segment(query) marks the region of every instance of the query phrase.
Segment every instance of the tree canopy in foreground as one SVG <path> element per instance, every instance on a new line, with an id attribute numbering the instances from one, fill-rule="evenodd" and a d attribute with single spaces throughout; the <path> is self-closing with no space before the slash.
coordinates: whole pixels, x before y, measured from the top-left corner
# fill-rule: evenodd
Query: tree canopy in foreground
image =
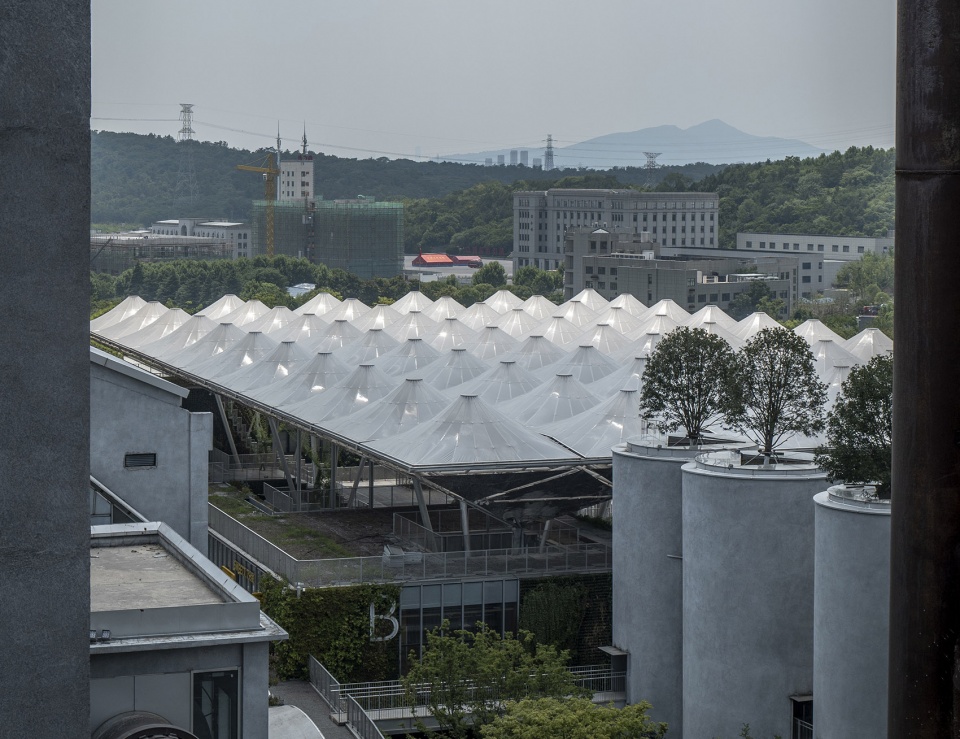
<path id="1" fill-rule="evenodd" d="M 420 723 L 417 729 L 425 733 L 458 739 L 468 737 L 475 728 L 484 726 L 505 714 L 507 705 L 524 698 L 563 697 L 580 694 L 572 675 L 566 668 L 567 653 L 557 651 L 553 646 L 535 643 L 533 634 L 522 630 L 515 636 L 509 632 L 503 637 L 482 623 L 477 625 L 477 631 L 449 630 L 449 623 L 445 622 L 443 628 L 430 631 L 421 659 L 411 654 L 411 669 L 402 680 L 410 707 L 425 704 L 438 725 L 438 732 L 432 732 Z"/>
<path id="2" fill-rule="evenodd" d="M 544 698 L 533 700 L 523 700 L 508 705 L 503 715 L 481 729 L 482 739 L 541 739 L 545 737 L 552 739 L 658 739 L 666 734 L 667 727 L 665 723 L 651 721 L 647 715 L 650 704 L 642 702 L 619 709 L 614 707 L 595 704 L 585 698 L 572 698 L 566 699 Z"/>

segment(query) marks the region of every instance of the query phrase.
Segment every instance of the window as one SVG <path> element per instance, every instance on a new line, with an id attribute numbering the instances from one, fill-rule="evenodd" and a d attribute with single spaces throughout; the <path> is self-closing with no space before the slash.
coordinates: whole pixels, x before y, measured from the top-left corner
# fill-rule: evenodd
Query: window
<path id="1" fill-rule="evenodd" d="M 838 245 L 832 245 L 832 252 L 838 252 L 839 248 L 838 249 Z"/>
<path id="2" fill-rule="evenodd" d="M 863 254 L 865 251 L 865 247 L 863 246 L 858 246 L 857 248 L 857 252 L 861 254 Z"/>
<path id="3" fill-rule="evenodd" d="M 746 248 L 752 248 L 753 246 L 753 245 L 752 241 L 748 240 L 746 242 Z"/>
<path id="4" fill-rule="evenodd" d="M 609 274 L 612 276 L 616 276 L 617 274 L 617 268 L 610 268 Z"/>
<path id="5" fill-rule="evenodd" d="M 792 716 L 791 739 L 813 739 L 813 701 L 811 697 L 807 696 L 799 696 L 791 698 L 792 706 Z"/>
<path id="6" fill-rule="evenodd" d="M 802 269 L 807 270 L 811 269 L 811 263 L 809 262 L 805 262 L 803 263 L 802 264 Z"/>
<path id="7" fill-rule="evenodd" d="M 606 274 L 606 268 L 602 266 L 598 268 L 598 274 Z"/>
<path id="8" fill-rule="evenodd" d="M 822 252 L 823 250 L 824 252 L 824 245 L 822 244 L 818 244 L 817 246 L 817 250 Z"/>
<path id="9" fill-rule="evenodd" d="M 800 244 L 798 243 L 794 243 L 793 246 L 793 250 L 795 251 L 799 250 Z"/>
<path id="10" fill-rule="evenodd" d="M 849 253 L 849 245 L 843 245 L 842 247 L 842 251 L 845 253 Z"/>
<path id="11" fill-rule="evenodd" d="M 199 737 L 208 737 L 212 739 L 239 739 L 239 723 L 240 705 L 239 674 L 238 670 L 225 670 L 225 671 L 193 673 L 193 709 L 192 732 Z"/>
<path id="12" fill-rule="evenodd" d="M 124 468 L 148 468 L 157 466 L 157 457 L 156 453 L 129 453 L 124 455 Z"/>
<path id="13" fill-rule="evenodd" d="M 731 294 L 729 293 L 723 293 L 722 296 L 722 302 L 729 302 L 731 298 Z"/>
<path id="14" fill-rule="evenodd" d="M 807 275 L 803 275 L 801 279 L 802 283 L 810 283 L 811 281 L 811 276 Z"/>
<path id="15" fill-rule="evenodd" d="M 588 274 L 593 274 L 593 266 L 589 265 L 588 264 L 585 268 L 585 273 Z"/>
<path id="16" fill-rule="evenodd" d="M 617 284 L 616 282 L 611 282 L 610 285 L 610 289 L 614 291 L 615 291 L 618 289 Z"/>

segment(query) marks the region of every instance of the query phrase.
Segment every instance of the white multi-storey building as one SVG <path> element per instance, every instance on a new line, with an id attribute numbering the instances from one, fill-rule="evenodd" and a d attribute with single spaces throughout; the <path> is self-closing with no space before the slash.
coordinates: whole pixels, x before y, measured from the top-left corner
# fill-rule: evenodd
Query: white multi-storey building
<path id="1" fill-rule="evenodd" d="M 278 185 L 278 201 L 291 201 L 296 200 L 309 201 L 314 199 L 314 163 L 312 155 L 306 154 L 299 154 L 293 159 L 280 161 L 280 177 Z"/>
<path id="2" fill-rule="evenodd" d="M 229 245 L 232 258 L 248 257 L 252 256 L 250 245 L 251 228 L 249 224 L 241 222 L 208 220 L 200 218 L 182 218 L 178 219 L 168 219 L 155 222 L 150 226 L 150 234 L 158 235 L 215 239 Z"/>
<path id="3" fill-rule="evenodd" d="M 514 227 L 512 260 L 515 273 L 519 267 L 532 266 L 542 269 L 555 269 L 563 264 L 563 237 L 568 228 L 605 227 L 634 232 L 648 232 L 652 240 L 669 247 L 718 247 L 718 214 L 719 196 L 715 193 L 643 193 L 631 190 L 591 189 L 553 189 L 546 191 L 522 191 L 514 194 Z"/>
<path id="4" fill-rule="evenodd" d="M 831 260 L 852 261 L 862 258 L 865 253 L 887 254 L 893 251 L 894 243 L 893 230 L 885 237 L 866 237 L 804 234 L 738 233 L 736 249 L 741 250 L 751 249 L 784 252 L 790 251 L 814 255 Z"/>

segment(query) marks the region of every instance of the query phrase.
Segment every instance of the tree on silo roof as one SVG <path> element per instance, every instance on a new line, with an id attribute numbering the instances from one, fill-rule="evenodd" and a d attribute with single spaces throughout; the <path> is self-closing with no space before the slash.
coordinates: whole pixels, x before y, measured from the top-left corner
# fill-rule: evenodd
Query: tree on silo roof
<path id="1" fill-rule="evenodd" d="M 827 444 L 817 450 L 816 462 L 833 477 L 848 483 L 876 485 L 878 498 L 888 499 L 890 495 L 892 444 L 893 357 L 888 355 L 872 357 L 868 364 L 854 367 L 842 385 L 841 393 L 827 419 Z"/>
<path id="2" fill-rule="evenodd" d="M 728 424 L 758 443 L 762 454 L 768 458 L 789 437 L 798 433 L 809 436 L 824 429 L 824 406 L 826 399 L 826 385 L 820 381 L 815 368 L 813 355 L 808 344 L 803 338 L 784 328 L 766 328 L 757 333 L 736 353 L 725 394 L 723 415 Z"/>
<path id="3" fill-rule="evenodd" d="M 648 360 L 643 375 L 639 414 L 665 433 L 683 428 L 690 444 L 698 443 L 706 430 L 720 418 L 723 398 L 734 358 L 733 351 L 725 340 L 700 328 L 678 327 L 660 341 Z"/>

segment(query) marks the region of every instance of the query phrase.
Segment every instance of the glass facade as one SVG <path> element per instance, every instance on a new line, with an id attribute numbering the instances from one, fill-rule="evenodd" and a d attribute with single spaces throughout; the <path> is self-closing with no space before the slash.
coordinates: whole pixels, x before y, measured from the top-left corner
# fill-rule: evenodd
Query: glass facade
<path id="1" fill-rule="evenodd" d="M 478 622 L 483 622 L 502 635 L 506 632 L 516 632 L 519 595 L 519 583 L 517 579 L 474 581 L 472 582 L 413 585 L 405 586 L 401 592 L 400 605 L 400 672 L 406 673 L 410 651 L 420 654 L 428 632 L 440 626 L 444 620 L 449 620 L 451 629 L 467 628 L 473 630 Z"/>

